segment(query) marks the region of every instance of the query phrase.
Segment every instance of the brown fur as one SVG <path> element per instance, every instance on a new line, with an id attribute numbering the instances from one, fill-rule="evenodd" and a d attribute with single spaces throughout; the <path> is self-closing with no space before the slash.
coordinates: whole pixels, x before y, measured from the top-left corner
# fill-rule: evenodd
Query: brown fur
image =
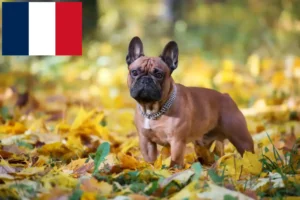
<path id="1" fill-rule="evenodd" d="M 184 163 L 184 150 L 187 143 L 194 142 L 196 152 L 199 160 L 206 164 L 212 163 L 209 150 L 208 150 L 213 141 L 217 140 L 215 151 L 221 157 L 224 153 L 224 149 L 223 140 L 227 138 L 236 148 L 241 155 L 246 151 L 254 152 L 253 140 L 247 129 L 246 121 L 243 115 L 235 103 L 229 95 L 220 93 L 214 90 L 204 88 L 192 87 L 186 87 L 180 84 L 175 84 L 172 78 L 168 66 L 158 57 L 150 57 L 142 56 L 129 65 L 129 70 L 141 68 L 143 72 L 147 73 L 154 69 L 154 67 L 158 67 L 167 73 L 162 84 L 162 97 L 160 101 L 151 103 L 138 102 L 144 111 L 149 110 L 152 112 L 157 112 L 170 96 L 174 85 L 177 87 L 177 96 L 172 106 L 166 113 L 156 120 L 150 120 L 150 129 L 144 129 L 144 123 L 145 119 L 141 114 L 139 108 L 136 109 L 135 116 L 135 123 L 139 136 L 141 152 L 144 158 L 147 162 L 154 162 L 157 157 L 157 144 L 165 146 L 170 144 L 171 150 L 171 166 L 177 165 L 182 167 Z M 130 89 L 132 84 L 130 75 L 128 75 L 128 85 Z"/>

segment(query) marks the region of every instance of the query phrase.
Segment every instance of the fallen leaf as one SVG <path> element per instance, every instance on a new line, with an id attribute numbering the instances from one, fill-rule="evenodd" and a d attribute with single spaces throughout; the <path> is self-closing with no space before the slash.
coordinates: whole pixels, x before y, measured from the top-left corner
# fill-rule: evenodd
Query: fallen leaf
<path id="1" fill-rule="evenodd" d="M 119 155 L 118 153 L 118 158 L 120 161 L 120 165 L 121 163 L 122 168 L 127 169 L 137 169 L 139 167 L 139 163 L 134 157 L 124 154 L 120 153 Z"/>
<path id="2" fill-rule="evenodd" d="M 243 194 L 239 192 L 230 190 L 223 187 L 221 187 L 211 183 L 209 183 L 209 191 L 200 193 L 197 194 L 198 198 L 205 199 L 224 199 L 226 195 L 236 198 L 237 198 L 240 200 L 254 200 L 254 199 Z"/>
<path id="3" fill-rule="evenodd" d="M 83 191 L 88 192 L 95 193 L 93 192 L 98 192 L 102 195 L 104 196 L 108 196 L 113 190 L 113 186 L 107 183 L 102 181 L 100 182 L 93 178 L 89 179 L 87 179 L 83 181 L 80 187 Z"/>
<path id="4" fill-rule="evenodd" d="M 7 161 L 6 161 L 2 159 L 0 162 L 0 174 L 5 174 L 14 173 L 16 172 L 15 168 L 12 168 Z"/>
<path id="5" fill-rule="evenodd" d="M 30 176 L 44 171 L 46 169 L 43 167 L 29 167 L 31 168 L 26 168 L 21 171 L 17 173 L 17 175 L 22 176 Z"/>
<path id="6" fill-rule="evenodd" d="M 245 170 L 249 172 L 254 175 L 259 175 L 261 173 L 262 169 L 262 163 L 260 161 L 259 155 L 251 153 L 246 151 L 243 156 L 242 162 L 243 168 L 243 170 Z"/>
<path id="7" fill-rule="evenodd" d="M 162 155 L 159 155 L 154 164 L 154 167 L 157 169 L 161 169 L 162 165 Z"/>
<path id="8" fill-rule="evenodd" d="M 77 185 L 78 181 L 78 180 L 64 173 L 56 168 L 53 168 L 53 169 L 46 174 L 46 175 L 41 178 L 41 182 L 42 182 L 44 187 L 48 190 L 52 189 L 53 188 L 58 187 L 62 189 L 68 189 L 73 188 Z"/>
<path id="9" fill-rule="evenodd" d="M 160 187 L 164 187 L 170 183 L 170 182 L 174 181 L 178 183 L 179 184 L 183 184 L 187 182 L 195 172 L 193 170 L 189 169 L 190 170 L 184 170 L 186 171 L 179 172 L 165 179 L 160 183 Z"/>
<path id="10" fill-rule="evenodd" d="M 80 200 L 97 200 L 98 193 L 96 192 L 84 192 L 81 197 Z"/>

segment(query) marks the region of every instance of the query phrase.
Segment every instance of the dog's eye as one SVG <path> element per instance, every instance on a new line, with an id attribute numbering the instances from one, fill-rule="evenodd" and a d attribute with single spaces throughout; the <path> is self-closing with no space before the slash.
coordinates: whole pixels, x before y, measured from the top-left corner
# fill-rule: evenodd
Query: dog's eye
<path id="1" fill-rule="evenodd" d="M 138 75 L 138 71 L 136 70 L 132 70 L 131 73 L 132 76 L 137 76 Z"/>
<path id="2" fill-rule="evenodd" d="M 155 72 L 155 77 L 160 79 L 163 78 L 163 74 L 159 72 L 157 72 L 156 74 Z"/>

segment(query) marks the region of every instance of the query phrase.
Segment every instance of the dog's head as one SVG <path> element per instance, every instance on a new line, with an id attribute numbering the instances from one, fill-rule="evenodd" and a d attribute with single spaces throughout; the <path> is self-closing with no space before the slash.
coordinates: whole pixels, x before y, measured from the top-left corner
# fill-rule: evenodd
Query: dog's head
<path id="1" fill-rule="evenodd" d="M 178 47 L 176 42 L 172 41 L 167 44 L 164 49 L 162 53 L 159 57 L 148 57 L 144 55 L 142 42 L 139 37 L 134 37 L 131 41 L 128 48 L 128 54 L 126 58 L 126 61 L 128 65 L 129 72 L 128 77 L 128 87 L 129 87 L 131 96 L 136 100 L 141 103 L 149 103 L 159 101 L 165 96 L 169 89 L 173 81 L 171 75 L 173 71 L 177 68 L 178 60 Z"/>

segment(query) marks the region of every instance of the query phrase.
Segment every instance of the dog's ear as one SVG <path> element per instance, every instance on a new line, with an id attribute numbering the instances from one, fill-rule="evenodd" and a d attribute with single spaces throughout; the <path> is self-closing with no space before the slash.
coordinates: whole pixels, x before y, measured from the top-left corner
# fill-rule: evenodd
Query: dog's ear
<path id="1" fill-rule="evenodd" d="M 179 52 L 177 44 L 175 41 L 170 41 L 165 47 L 161 55 L 160 56 L 163 61 L 168 65 L 171 70 L 171 74 L 177 67 L 178 63 L 178 56 Z"/>
<path id="2" fill-rule="evenodd" d="M 136 36 L 137 37 L 132 38 L 132 40 L 130 42 L 128 49 L 128 53 L 126 57 L 126 61 L 128 65 L 129 65 L 137 59 L 142 56 L 144 56 L 143 48 L 143 44 L 140 38 Z"/>

